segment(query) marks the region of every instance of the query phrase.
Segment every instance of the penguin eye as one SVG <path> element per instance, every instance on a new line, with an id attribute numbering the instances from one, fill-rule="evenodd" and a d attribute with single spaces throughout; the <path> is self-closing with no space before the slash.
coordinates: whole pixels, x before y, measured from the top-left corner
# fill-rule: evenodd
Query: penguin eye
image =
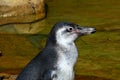
<path id="1" fill-rule="evenodd" d="M 67 27 L 67 32 L 71 32 L 75 29 L 73 27 L 69 27 L 68 29 Z"/>

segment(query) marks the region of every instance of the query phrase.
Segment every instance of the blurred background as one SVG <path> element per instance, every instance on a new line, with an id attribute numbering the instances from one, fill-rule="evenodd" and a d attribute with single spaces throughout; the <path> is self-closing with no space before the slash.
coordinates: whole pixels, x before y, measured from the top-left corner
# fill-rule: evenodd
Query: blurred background
<path id="1" fill-rule="evenodd" d="M 33 2 L 28 2 L 28 4 L 24 2 L 24 6 L 22 2 L 23 9 L 19 9 L 21 5 L 16 4 L 15 7 L 12 6 L 3 0 L 2 0 L 4 4 L 1 3 L 0 8 L 0 74 L 2 75 L 4 74 L 17 75 L 33 57 L 37 55 L 40 50 L 44 47 L 49 32 L 55 23 L 59 21 L 66 21 L 73 22 L 82 26 L 94 27 L 97 29 L 96 33 L 91 35 L 80 37 L 76 42 L 76 44 L 78 48 L 79 53 L 79 57 L 75 67 L 76 79 L 81 80 L 120 80 L 120 75 L 119 77 L 120 71 L 120 1 L 118 0 L 46 0 L 42 3 L 43 0 L 39 0 L 42 2 L 37 1 L 38 0 L 33 0 Z"/>

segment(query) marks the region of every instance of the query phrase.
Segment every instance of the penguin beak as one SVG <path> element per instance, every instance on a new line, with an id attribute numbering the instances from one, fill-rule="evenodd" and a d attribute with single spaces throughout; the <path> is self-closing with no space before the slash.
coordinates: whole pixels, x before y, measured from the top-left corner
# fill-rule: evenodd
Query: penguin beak
<path id="1" fill-rule="evenodd" d="M 91 27 L 77 27 L 75 31 L 76 33 L 80 35 L 84 35 L 91 34 L 96 32 L 96 29 Z"/>

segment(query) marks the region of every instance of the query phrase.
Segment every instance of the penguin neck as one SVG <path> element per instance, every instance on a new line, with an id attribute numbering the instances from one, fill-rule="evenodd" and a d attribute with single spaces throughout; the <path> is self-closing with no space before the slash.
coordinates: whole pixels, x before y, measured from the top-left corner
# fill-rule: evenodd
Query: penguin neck
<path id="1" fill-rule="evenodd" d="M 69 48 L 69 47 L 74 45 L 74 42 L 71 42 L 67 43 L 69 42 L 60 41 L 55 43 L 57 44 L 56 45 L 62 48 Z"/>
<path id="2" fill-rule="evenodd" d="M 67 42 L 60 40 L 62 41 L 58 41 L 57 40 L 56 45 L 57 50 L 59 50 L 63 52 L 64 53 L 66 53 L 70 51 L 71 49 L 71 48 L 75 47 L 76 49 L 76 46 L 74 42 Z"/>
<path id="3" fill-rule="evenodd" d="M 55 46 L 56 50 L 58 57 L 59 55 L 58 64 L 60 63 L 60 67 L 65 64 L 69 67 L 72 68 L 74 67 L 74 65 L 76 62 L 78 56 L 78 52 L 76 46 L 74 42 L 70 42 L 72 43 L 57 43 L 56 48 Z M 63 63 L 63 64 L 62 65 L 62 63 Z M 63 68 L 63 67 L 62 66 L 62 68 Z"/>

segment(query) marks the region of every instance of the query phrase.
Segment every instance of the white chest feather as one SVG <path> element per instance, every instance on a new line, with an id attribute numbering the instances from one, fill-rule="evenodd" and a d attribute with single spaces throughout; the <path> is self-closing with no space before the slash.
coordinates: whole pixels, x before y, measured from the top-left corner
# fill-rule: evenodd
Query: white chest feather
<path id="1" fill-rule="evenodd" d="M 57 48 L 58 56 L 57 66 L 55 67 L 57 67 L 57 71 L 56 72 L 58 77 L 54 80 L 74 80 L 74 70 L 73 69 L 74 65 L 76 62 L 78 55 L 78 53 L 75 45 L 73 44 L 75 43 L 68 45 L 70 46 L 59 48 L 61 47 Z"/>

